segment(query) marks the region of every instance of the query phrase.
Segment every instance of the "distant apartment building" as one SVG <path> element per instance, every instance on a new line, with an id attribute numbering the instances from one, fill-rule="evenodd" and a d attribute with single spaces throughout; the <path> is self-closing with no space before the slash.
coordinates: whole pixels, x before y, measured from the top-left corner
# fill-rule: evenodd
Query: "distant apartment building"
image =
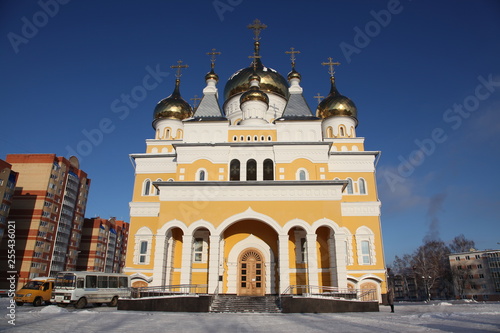
<path id="1" fill-rule="evenodd" d="M 480 301 L 500 301 L 500 250 L 487 250 L 485 251 L 474 251 L 459 253 L 454 253 L 449 255 L 450 266 L 452 270 L 455 292 L 458 297 L 473 299 Z"/>
<path id="2" fill-rule="evenodd" d="M 68 159 L 51 154 L 12 154 L 7 156 L 6 161 L 12 165 L 12 169 L 19 173 L 8 221 L 15 221 L 16 235 L 16 270 L 19 276 L 18 284 L 23 284 L 31 278 L 39 276 L 54 276 L 57 272 L 65 270 L 75 270 L 90 182 L 85 172 L 80 169 L 78 160 L 75 156 Z M 5 244 L 1 244 L 2 250 L 0 256 L 5 256 L 6 251 Z M 5 258 L 0 258 L 0 262 L 5 266 Z M 0 279 L 0 289 L 5 281 Z M 5 272 L 5 267 L 0 267 Z"/>
<path id="3" fill-rule="evenodd" d="M 114 218 L 106 219 L 97 217 L 84 220 L 77 270 L 88 271 L 113 272 L 122 272 L 125 262 L 125 258 L 127 246 L 129 223 Z"/>
<path id="4" fill-rule="evenodd" d="M 12 165 L 3 160 L 0 159 L 0 243 L 2 243 L 3 237 L 7 230 L 7 221 L 12 203 L 13 197 L 18 175 L 19 174 L 12 169 Z"/>

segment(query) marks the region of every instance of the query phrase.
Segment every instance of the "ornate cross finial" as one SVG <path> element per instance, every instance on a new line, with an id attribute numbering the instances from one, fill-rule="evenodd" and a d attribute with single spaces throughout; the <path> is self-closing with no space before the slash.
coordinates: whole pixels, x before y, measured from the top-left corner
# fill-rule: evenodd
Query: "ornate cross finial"
<path id="1" fill-rule="evenodd" d="M 216 52 L 216 49 L 214 48 L 212 48 L 212 52 L 205 53 L 208 55 L 211 55 L 211 68 L 213 69 L 215 65 L 216 57 L 216 56 L 221 54 L 221 52 Z"/>
<path id="2" fill-rule="evenodd" d="M 248 57 L 253 59 L 253 64 L 254 70 L 256 70 L 257 64 L 257 59 L 260 58 L 261 58 L 261 56 L 255 53 L 253 54 L 255 55 L 249 56 Z"/>
<path id="3" fill-rule="evenodd" d="M 318 94 L 312 98 L 314 98 L 318 100 L 318 106 L 320 103 L 322 98 L 323 100 L 324 96 L 321 96 L 320 93 L 316 93 Z"/>
<path id="4" fill-rule="evenodd" d="M 291 54 L 291 62 L 293 69 L 295 66 L 295 61 L 296 59 L 295 54 L 300 54 L 300 51 L 294 51 L 296 50 L 292 47 L 289 49 L 292 51 L 285 51 L 286 54 Z"/>
<path id="5" fill-rule="evenodd" d="M 182 65 L 182 60 L 179 60 L 177 61 L 178 65 L 169 66 L 173 69 L 176 68 L 177 68 L 176 78 L 178 79 L 180 78 L 182 74 L 181 73 L 181 69 L 183 68 L 187 68 L 190 66 L 186 65 Z"/>
<path id="6" fill-rule="evenodd" d="M 321 63 L 321 65 L 326 66 L 328 65 L 329 67 L 329 73 L 331 77 L 333 77 L 335 73 L 334 67 L 332 66 L 336 65 L 340 65 L 340 63 L 338 62 L 333 62 L 333 59 L 330 57 L 328 58 L 329 62 L 325 62 Z"/>
<path id="7" fill-rule="evenodd" d="M 194 95 L 194 98 L 189 99 L 193 101 L 193 108 L 196 109 L 198 105 L 198 101 L 201 101 L 201 98 L 198 97 L 198 95 Z"/>
<path id="8" fill-rule="evenodd" d="M 254 36 L 255 34 L 254 40 L 256 41 L 260 40 L 260 34 L 261 30 L 266 29 L 267 27 L 266 25 L 260 22 L 260 20 L 256 19 L 255 19 L 252 24 L 248 25 L 247 28 L 250 29 L 254 30 Z"/>

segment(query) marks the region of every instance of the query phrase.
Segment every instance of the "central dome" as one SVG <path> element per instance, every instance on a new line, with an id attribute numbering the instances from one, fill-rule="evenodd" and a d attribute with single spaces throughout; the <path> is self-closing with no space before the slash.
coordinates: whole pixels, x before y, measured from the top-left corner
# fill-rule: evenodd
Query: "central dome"
<path id="1" fill-rule="evenodd" d="M 249 78 L 253 73 L 260 77 L 260 90 L 264 92 L 274 93 L 284 98 L 288 99 L 289 95 L 288 88 L 288 83 L 286 79 L 274 69 L 266 67 L 265 68 L 259 58 L 256 60 L 255 73 L 253 64 L 246 68 L 240 70 L 231 76 L 225 86 L 224 93 L 225 101 L 238 94 L 246 91 L 250 89 Z"/>

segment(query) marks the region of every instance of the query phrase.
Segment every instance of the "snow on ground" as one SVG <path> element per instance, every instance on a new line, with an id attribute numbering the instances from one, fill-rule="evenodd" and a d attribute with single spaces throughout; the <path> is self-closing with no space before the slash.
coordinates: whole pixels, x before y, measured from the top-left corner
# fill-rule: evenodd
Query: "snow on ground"
<path id="1" fill-rule="evenodd" d="M 350 333 L 365 332 L 477 332 L 500 332 L 500 302 L 482 303 L 449 301 L 445 302 L 417 303 L 400 303 L 395 305 L 395 313 L 390 313 L 389 307 L 381 306 L 380 312 L 370 313 L 302 314 L 235 314 L 144 312 L 136 311 L 119 311 L 105 306 L 93 307 L 77 310 L 72 307 L 60 308 L 54 305 L 38 307 L 27 305 L 15 308 L 15 326 L 9 324 L 9 298 L 0 298 L 0 331 L 13 332 L 41 332 L 45 333 L 56 332 L 86 333 L 93 332 L 232 332 L 346 332 Z"/>

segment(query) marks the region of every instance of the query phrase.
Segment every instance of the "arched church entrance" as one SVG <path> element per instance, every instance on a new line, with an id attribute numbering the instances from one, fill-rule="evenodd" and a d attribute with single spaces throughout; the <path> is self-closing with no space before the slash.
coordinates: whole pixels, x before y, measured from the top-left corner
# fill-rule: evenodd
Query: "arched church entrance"
<path id="1" fill-rule="evenodd" d="M 238 264 L 238 290 L 237 294 L 240 296 L 260 296 L 265 295 L 265 265 L 264 258 L 260 252 L 253 248 L 249 248 L 242 251 L 239 257 Z"/>

